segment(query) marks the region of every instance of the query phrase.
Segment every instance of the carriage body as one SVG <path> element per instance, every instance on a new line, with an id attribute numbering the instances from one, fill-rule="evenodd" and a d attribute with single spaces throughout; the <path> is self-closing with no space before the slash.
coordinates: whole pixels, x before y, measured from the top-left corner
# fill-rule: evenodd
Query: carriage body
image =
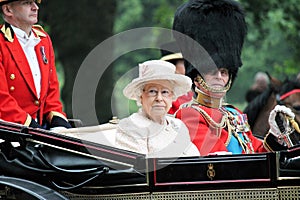
<path id="1" fill-rule="evenodd" d="M 285 199 L 298 196 L 300 189 L 300 170 L 298 162 L 293 159 L 299 157 L 300 148 L 296 148 L 283 152 L 246 155 L 228 155 L 176 158 L 146 158 L 145 155 L 119 149 L 110 145 L 104 144 L 110 141 L 115 128 L 114 124 L 108 124 L 98 127 L 85 127 L 80 135 L 81 129 L 73 129 L 73 136 L 69 133 L 64 135 L 37 129 L 33 129 L 16 124 L 0 121 L 1 154 L 0 159 L 1 170 L 0 185 L 0 194 L 8 199 L 15 199 L 20 188 L 31 185 L 37 193 L 47 189 L 57 196 L 68 199 L 185 199 L 201 198 L 206 199 L 229 199 L 239 197 L 239 199 Z M 93 133 L 104 140 L 96 144 Z M 33 188 L 31 193 L 36 193 Z M 84 139 L 79 137 L 83 135 Z"/>

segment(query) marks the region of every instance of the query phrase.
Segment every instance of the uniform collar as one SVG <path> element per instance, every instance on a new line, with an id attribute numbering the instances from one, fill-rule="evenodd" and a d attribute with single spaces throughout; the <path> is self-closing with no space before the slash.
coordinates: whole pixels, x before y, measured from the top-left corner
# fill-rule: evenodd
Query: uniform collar
<path id="1" fill-rule="evenodd" d="M 7 23 L 6 23 L 2 26 L 1 31 L 4 35 L 4 36 L 9 42 L 13 42 L 14 41 L 14 37 L 15 33 L 13 28 L 11 27 L 13 26 Z M 41 26 L 35 25 L 32 29 L 32 33 L 38 38 L 42 37 L 46 37 L 46 34 L 39 30 L 40 29 L 39 27 Z M 19 28 L 15 28 L 16 30 Z"/>
<path id="2" fill-rule="evenodd" d="M 22 30 L 18 28 L 11 25 L 12 28 L 20 43 L 21 43 L 26 46 L 26 45 L 29 46 L 33 46 L 37 45 L 40 41 L 41 40 L 40 38 L 35 36 L 35 35 L 32 30 L 29 37 L 23 30 Z"/>
<path id="3" fill-rule="evenodd" d="M 206 94 L 197 88 L 196 93 L 197 93 L 197 97 L 194 100 L 198 103 L 207 107 L 214 108 L 220 108 L 223 104 L 223 98 L 218 98 L 210 96 Z"/>

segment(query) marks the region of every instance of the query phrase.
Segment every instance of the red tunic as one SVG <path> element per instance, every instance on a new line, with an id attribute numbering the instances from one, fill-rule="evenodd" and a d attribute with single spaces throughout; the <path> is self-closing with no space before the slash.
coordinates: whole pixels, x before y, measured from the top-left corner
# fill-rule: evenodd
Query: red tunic
<path id="1" fill-rule="evenodd" d="M 174 101 L 172 102 L 172 106 L 168 112 L 168 114 L 172 114 L 171 115 L 175 114 L 175 112 L 179 109 L 181 105 L 192 100 L 193 94 L 193 92 L 191 91 L 186 94 L 181 96 L 180 96 Z"/>
<path id="2" fill-rule="evenodd" d="M 33 33 L 42 40 L 35 46 L 35 50 L 40 68 L 41 74 L 41 85 L 40 98 L 37 97 L 35 86 L 31 70 L 21 46 L 17 38 L 13 33 L 9 25 L 7 24 L 0 27 L 0 78 L 1 82 L 0 87 L 0 111 L 1 119 L 12 122 L 29 125 L 32 119 L 38 119 L 41 125 L 44 118 L 52 119 L 52 116 L 58 115 L 57 116 L 65 118 L 65 114 L 62 110 L 62 105 L 60 101 L 59 84 L 56 72 L 54 53 L 51 40 L 48 34 L 39 27 L 33 27 Z"/>
<path id="3" fill-rule="evenodd" d="M 228 129 L 227 125 L 222 128 L 214 128 L 219 124 L 220 124 L 224 115 L 219 109 L 211 108 L 199 105 L 192 105 L 196 108 L 190 107 L 185 107 L 177 111 L 176 118 L 180 119 L 185 123 L 189 130 L 192 141 L 197 147 L 200 152 L 200 155 L 204 156 L 214 152 L 223 151 L 228 152 L 227 146 L 230 140 L 233 135 L 228 133 Z M 244 132 L 245 136 L 249 138 L 250 142 L 246 145 L 255 152 L 264 152 L 268 151 L 264 147 L 262 141 L 257 138 L 253 136 L 251 131 L 246 131 L 248 132 Z M 205 117 L 205 112 L 211 118 Z M 201 108 L 201 112 L 198 111 L 197 108 Z M 235 108 L 239 113 L 241 113 L 240 111 Z M 241 153 L 245 153 L 244 151 Z"/>

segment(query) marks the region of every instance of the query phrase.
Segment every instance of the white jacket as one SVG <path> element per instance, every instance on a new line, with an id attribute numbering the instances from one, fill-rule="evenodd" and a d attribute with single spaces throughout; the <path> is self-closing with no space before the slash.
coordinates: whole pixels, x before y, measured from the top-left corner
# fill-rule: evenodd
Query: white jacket
<path id="1" fill-rule="evenodd" d="M 147 118 L 142 112 L 138 112 L 133 114 L 127 118 L 120 120 L 117 130 L 115 143 L 116 147 L 123 149 L 140 153 L 144 154 L 148 157 L 172 157 L 195 156 L 200 156 L 199 152 L 195 145 L 191 142 L 188 130 L 187 128 L 181 120 L 168 116 L 166 116 L 165 124 L 161 125 Z"/>

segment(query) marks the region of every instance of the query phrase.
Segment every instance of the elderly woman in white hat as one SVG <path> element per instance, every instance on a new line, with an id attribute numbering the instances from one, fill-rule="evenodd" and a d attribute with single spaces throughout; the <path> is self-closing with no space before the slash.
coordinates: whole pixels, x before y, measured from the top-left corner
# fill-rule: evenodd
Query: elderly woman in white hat
<path id="1" fill-rule="evenodd" d="M 192 83 L 190 79 L 186 76 L 174 73 L 176 69 L 174 65 L 166 61 L 158 60 L 150 60 L 139 65 L 139 77 L 135 79 L 124 88 L 123 93 L 129 99 L 137 101 L 137 104 L 141 107 L 138 112 L 133 114 L 127 118 L 120 120 L 116 137 L 116 145 L 120 148 L 140 153 L 145 154 L 149 157 L 164 157 L 199 156 L 199 152 L 197 149 L 191 142 L 188 130 L 181 120 L 168 116 L 167 113 L 171 106 L 173 100 L 189 91 Z"/>

